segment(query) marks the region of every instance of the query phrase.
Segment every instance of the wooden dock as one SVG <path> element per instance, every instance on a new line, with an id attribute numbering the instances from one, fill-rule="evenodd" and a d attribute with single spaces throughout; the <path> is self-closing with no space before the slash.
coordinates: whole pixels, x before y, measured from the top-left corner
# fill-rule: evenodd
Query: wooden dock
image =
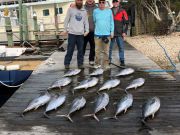
<path id="1" fill-rule="evenodd" d="M 52 90 L 51 93 L 63 93 L 67 95 L 66 103 L 60 108 L 49 113 L 51 119 L 44 118 L 43 113 L 45 110 L 45 106 L 37 109 L 37 110 L 26 113 L 24 119 L 20 115 L 22 112 L 33 98 L 38 97 L 41 93 L 46 91 L 46 88 L 50 86 L 52 82 L 53 82 L 62 76 L 65 73 L 63 64 L 65 52 L 56 52 L 47 60 L 42 63 L 33 73 L 20 89 L 16 91 L 13 95 L 0 110 L 0 134 L 3 135 L 72 135 L 143 135 L 179 135 L 180 133 L 180 83 L 170 75 L 166 73 L 151 73 L 143 72 L 142 69 L 160 69 L 156 64 L 135 49 L 129 45 L 126 45 L 126 64 L 130 67 L 136 68 L 136 71 L 133 75 L 119 78 L 121 82 L 120 86 L 107 92 L 110 97 L 110 102 L 107 108 L 107 111 L 102 111 L 97 114 L 100 120 L 99 123 L 91 118 L 87 118 L 81 117 L 85 114 L 92 113 L 93 109 L 93 104 L 90 103 L 97 97 L 96 90 L 102 85 L 105 80 L 109 79 L 109 75 L 115 75 L 119 69 L 113 65 L 111 71 L 106 71 L 100 78 L 99 84 L 95 87 L 77 92 L 73 95 L 71 91 L 81 80 L 88 77 L 87 75 L 93 70 L 88 67 L 88 52 L 86 52 L 85 63 L 86 68 L 78 75 L 74 77 L 72 85 L 65 87 L 61 90 Z M 125 114 L 118 116 L 119 120 L 105 120 L 102 118 L 114 115 L 115 108 L 116 106 L 112 104 L 120 99 L 124 92 L 123 90 L 130 81 L 139 77 L 144 77 L 146 80 L 145 85 L 135 90 L 130 90 L 134 97 L 134 103 L 132 108 Z M 161 108 L 153 120 L 149 118 L 148 124 L 153 130 L 151 131 L 146 129 L 140 130 L 142 126 L 140 122 L 141 110 L 141 106 L 146 99 L 153 96 L 158 96 L 161 100 Z M 85 108 L 73 114 L 72 117 L 74 123 L 69 122 L 66 118 L 56 116 L 62 114 L 67 114 L 70 107 L 69 104 L 76 96 L 84 96 L 87 101 Z M 76 68 L 76 51 L 72 60 L 72 68 Z M 116 49 L 114 52 L 114 61 L 118 62 L 118 57 Z M 51 65 L 47 64 L 49 59 L 52 59 L 56 63 Z"/>

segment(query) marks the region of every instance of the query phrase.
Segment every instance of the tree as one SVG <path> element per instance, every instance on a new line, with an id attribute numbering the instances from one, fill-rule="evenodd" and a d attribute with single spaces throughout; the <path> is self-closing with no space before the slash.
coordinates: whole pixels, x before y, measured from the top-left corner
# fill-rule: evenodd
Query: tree
<path id="1" fill-rule="evenodd" d="M 169 0 L 141 0 L 141 4 L 147 9 L 148 9 L 149 12 L 152 13 L 155 18 L 160 22 L 162 21 L 162 19 L 159 13 L 159 10 L 160 6 L 163 6 L 166 10 L 168 14 L 172 21 L 172 22 L 169 28 L 169 33 L 173 33 L 171 32 L 175 31 L 177 24 L 180 23 L 180 10 L 178 10 L 178 13 L 176 17 L 174 10 L 173 12 L 171 8 L 170 4 L 171 5 Z"/>

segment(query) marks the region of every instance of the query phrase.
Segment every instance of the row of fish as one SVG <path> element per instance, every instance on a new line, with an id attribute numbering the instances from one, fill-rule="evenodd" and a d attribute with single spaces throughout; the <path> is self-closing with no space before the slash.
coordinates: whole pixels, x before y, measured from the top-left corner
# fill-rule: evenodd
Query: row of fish
<path id="1" fill-rule="evenodd" d="M 135 72 L 135 70 L 131 68 L 126 68 L 122 70 L 114 76 L 116 76 L 116 77 L 129 75 Z M 81 71 L 81 69 L 73 69 L 69 70 L 69 71 L 65 73 L 63 77 L 67 77 L 74 76 L 80 73 Z M 99 68 L 95 69 L 91 74 L 90 72 L 89 76 L 98 76 L 103 74 L 104 70 L 102 68 Z"/>
<path id="2" fill-rule="evenodd" d="M 73 94 L 75 90 L 84 89 L 86 89 L 94 86 L 98 84 L 99 79 L 96 77 L 93 77 L 86 79 L 80 82 L 80 84 L 74 88 L 73 92 Z M 48 90 L 56 88 L 60 88 L 68 85 L 72 82 L 72 79 L 67 77 L 63 77 L 65 78 L 62 78 L 54 82 L 48 89 Z M 108 80 L 100 87 L 98 91 L 107 90 L 105 89 L 109 90 L 109 89 L 117 87 L 120 83 L 120 80 L 118 79 L 112 79 Z M 135 79 L 131 82 L 130 83 L 125 89 L 126 93 L 128 89 L 136 88 L 141 86 L 145 83 L 145 79 L 143 78 L 138 78 L 136 79 Z"/>
<path id="3" fill-rule="evenodd" d="M 48 104 L 44 113 L 45 116 L 48 117 L 47 112 L 51 111 L 55 109 L 55 110 L 62 105 L 63 105 L 66 99 L 66 96 L 64 95 L 58 95 L 60 96 L 55 95 L 51 96 L 49 93 L 45 93 L 45 94 L 31 101 L 30 103 L 27 107 L 23 112 L 24 113 L 26 112 L 34 109 L 35 110 L 39 107 L 44 105 L 48 103 Z M 157 97 L 152 97 L 145 102 L 142 107 L 142 122 L 145 122 L 145 119 L 151 115 L 153 119 L 155 113 L 159 110 L 160 106 L 160 99 Z M 103 93 L 99 95 L 95 102 L 94 109 L 92 113 L 90 114 L 84 115 L 84 117 L 90 117 L 88 116 L 95 118 L 98 122 L 99 120 L 99 119 L 96 115 L 99 111 L 103 109 L 106 110 L 106 107 L 109 103 L 109 96 L 107 93 Z M 104 119 L 107 119 L 112 118 L 117 119 L 117 115 L 123 112 L 126 113 L 127 109 L 131 107 L 133 103 L 133 95 L 128 93 L 121 98 L 117 104 L 116 112 L 115 113 L 113 117 L 108 117 Z M 73 122 L 72 118 L 70 116 L 73 112 L 77 111 L 84 107 L 86 104 L 86 99 L 83 97 L 78 97 L 74 99 L 68 112 L 67 115 L 57 115 L 60 117 L 66 117 L 72 122 Z"/>

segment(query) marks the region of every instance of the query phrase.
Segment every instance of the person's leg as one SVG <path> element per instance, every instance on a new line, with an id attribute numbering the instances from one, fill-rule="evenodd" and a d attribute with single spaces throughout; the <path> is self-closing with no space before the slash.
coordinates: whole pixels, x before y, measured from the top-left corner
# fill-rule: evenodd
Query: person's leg
<path id="1" fill-rule="evenodd" d="M 83 52 L 83 55 L 85 55 L 86 49 L 87 44 L 89 40 L 89 33 L 88 35 L 84 37 Z"/>
<path id="2" fill-rule="evenodd" d="M 89 35 L 90 51 L 89 58 L 89 62 L 90 62 L 94 63 L 95 53 L 95 45 L 94 36 L 94 32 L 90 32 Z"/>
<path id="3" fill-rule="evenodd" d="M 109 52 L 109 62 L 112 62 L 112 53 L 115 42 L 115 38 L 112 38 L 110 43 Z"/>
<path id="4" fill-rule="evenodd" d="M 96 44 L 95 51 L 95 61 L 96 65 L 101 65 L 100 58 L 101 53 L 102 49 L 102 42 L 100 38 L 95 37 L 94 40 L 95 38 L 95 46 Z"/>
<path id="5" fill-rule="evenodd" d="M 103 43 L 103 53 L 104 51 L 103 56 L 103 63 L 104 65 L 103 66 L 105 70 L 110 68 L 109 63 L 109 54 L 110 42 L 109 43 L 105 44 L 107 43 Z M 109 40 L 110 41 L 110 38 L 108 38 Z"/>
<path id="6" fill-rule="evenodd" d="M 65 66 L 69 66 L 72 58 L 75 46 L 76 40 L 75 39 L 75 35 L 71 34 L 68 34 L 68 39 L 67 52 L 64 60 L 64 64 Z"/>
<path id="7" fill-rule="evenodd" d="M 125 65 L 125 61 L 124 52 L 124 41 L 122 37 L 117 37 L 116 40 L 119 50 L 119 59 L 121 64 L 124 65 Z"/>
<path id="8" fill-rule="evenodd" d="M 78 49 L 77 55 L 78 67 L 82 68 L 81 67 L 83 68 L 84 57 L 83 52 L 84 36 L 82 35 L 78 35 L 77 37 L 76 35 L 76 39 L 77 51 Z"/>

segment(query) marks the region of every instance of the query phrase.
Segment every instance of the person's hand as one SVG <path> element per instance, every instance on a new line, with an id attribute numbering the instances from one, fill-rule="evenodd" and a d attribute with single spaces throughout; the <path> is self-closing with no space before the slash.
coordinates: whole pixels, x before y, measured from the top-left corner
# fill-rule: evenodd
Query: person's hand
<path id="1" fill-rule="evenodd" d="M 114 36 L 113 32 L 112 34 L 111 32 L 110 38 L 113 38 Z"/>
<path id="2" fill-rule="evenodd" d="M 125 39 L 126 33 L 122 33 L 122 37 L 124 41 Z"/>
<path id="3" fill-rule="evenodd" d="M 85 32 L 84 35 L 85 36 L 87 36 L 89 32 Z"/>
<path id="4" fill-rule="evenodd" d="M 60 33 L 60 35 L 65 36 L 69 33 L 66 31 L 64 31 Z"/>
<path id="5" fill-rule="evenodd" d="M 126 33 L 122 33 L 122 34 L 123 39 L 126 35 Z"/>

